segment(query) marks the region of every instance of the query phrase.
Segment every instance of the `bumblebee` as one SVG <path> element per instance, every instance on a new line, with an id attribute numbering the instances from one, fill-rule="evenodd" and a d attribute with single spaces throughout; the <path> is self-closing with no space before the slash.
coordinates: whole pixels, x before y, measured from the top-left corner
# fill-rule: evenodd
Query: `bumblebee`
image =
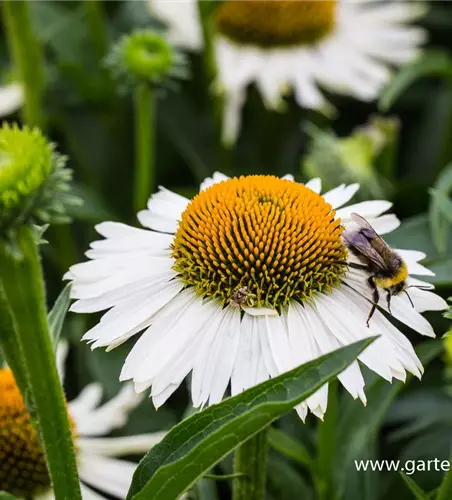
<path id="1" fill-rule="evenodd" d="M 366 219 L 355 213 L 351 213 L 352 218 L 360 227 L 356 230 L 343 230 L 342 237 L 344 244 L 348 249 L 360 262 L 360 264 L 350 262 L 346 265 L 350 267 L 367 271 L 370 275 L 367 280 L 367 282 L 372 292 L 373 303 L 366 323 L 369 328 L 369 322 L 372 317 L 379 302 L 380 297 L 378 287 L 382 288 L 387 294 L 386 298 L 389 311 L 391 315 L 391 297 L 402 293 L 406 293 L 413 308 L 414 305 L 407 291 L 408 286 L 406 282 L 408 275 L 407 265 L 399 254 L 389 247 L 385 241 L 380 237 Z"/>

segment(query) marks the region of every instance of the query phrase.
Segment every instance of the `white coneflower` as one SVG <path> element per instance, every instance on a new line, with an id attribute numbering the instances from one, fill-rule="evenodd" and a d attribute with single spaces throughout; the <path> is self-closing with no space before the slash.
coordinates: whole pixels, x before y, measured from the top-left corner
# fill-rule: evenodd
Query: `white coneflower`
<path id="1" fill-rule="evenodd" d="M 268 107 L 278 107 L 282 95 L 292 88 L 299 105 L 311 109 L 326 109 L 328 105 L 319 87 L 367 101 L 375 99 L 391 75 L 391 68 L 407 63 L 417 56 L 419 46 L 426 38 L 425 30 L 408 25 L 426 12 L 424 5 L 411 1 L 384 2 L 371 0 L 303 0 L 269 1 L 265 0 L 245 1 L 225 0 L 214 12 L 216 58 L 219 75 L 219 84 L 226 97 L 225 124 L 225 140 L 234 141 L 240 124 L 240 112 L 249 84 L 255 82 Z M 172 41 L 189 49 L 202 49 L 202 38 L 196 0 L 149 0 L 151 10 L 168 25 Z"/>
<path id="2" fill-rule="evenodd" d="M 368 201 L 342 208 L 358 189 L 358 185 L 340 186 L 322 195 L 320 179 L 313 179 L 305 185 L 294 182 L 291 177 L 247 176 L 229 179 L 218 172 L 203 182 L 200 193 L 191 200 L 162 188 L 149 199 L 148 208 L 137 215 L 145 230 L 114 222 L 103 222 L 95 228 L 106 239 L 92 243 L 87 255 L 92 261 L 73 266 L 65 278 L 72 280 L 73 311 L 85 314 L 109 309 L 97 325 L 83 337 L 97 347 L 114 348 L 133 336 L 142 333 L 123 366 L 121 379 L 133 379 L 137 391 L 141 392 L 152 386 L 152 397 L 156 408 L 163 404 L 191 371 L 191 392 L 194 407 L 220 402 L 230 382 L 232 395 L 341 346 L 372 335 L 382 336 L 358 358 L 385 379 L 405 379 L 407 370 L 420 377 L 423 369 L 410 343 L 382 312 L 377 310 L 367 329 L 366 322 L 371 306 L 371 290 L 366 286 L 367 273 L 340 264 L 349 257 L 340 237 L 343 229 L 352 227 L 351 213 L 355 212 L 366 217 L 380 235 L 392 231 L 400 223 L 394 215 L 380 215 L 392 206 L 388 201 Z M 432 327 L 418 312 L 445 308 L 445 301 L 433 293 L 413 288 L 410 292 L 414 309 L 405 295 L 393 297 L 391 311 L 393 316 L 423 335 L 434 336 Z M 364 381 L 356 362 L 338 377 L 351 395 L 365 402 Z M 322 418 L 327 404 L 326 386 L 297 409 L 303 418 L 308 408 Z M 432 273 L 417 262 L 425 255 L 411 250 L 399 250 L 412 274 Z M 379 307 L 386 309 L 386 303 L 382 300 Z M 419 283 L 408 277 L 408 283 Z"/>
<path id="3" fill-rule="evenodd" d="M 24 100 L 24 96 L 23 89 L 22 85 L 17 83 L 11 83 L 11 84 L 0 86 L 0 118 L 11 114 L 17 111 L 22 105 Z"/>
<path id="4" fill-rule="evenodd" d="M 136 467 L 136 463 L 112 457 L 146 452 L 163 437 L 164 432 L 113 438 L 103 437 L 126 423 L 129 414 L 141 400 L 130 385 L 126 386 L 117 396 L 104 404 L 100 404 L 102 399 L 102 388 L 97 382 L 85 387 L 77 398 L 68 403 L 68 408 L 79 470 L 83 500 L 101 500 L 110 496 L 123 500 L 126 496 Z M 0 491 L 9 492 L 19 498 L 38 500 L 54 500 L 43 452 L 34 429 L 30 422 L 30 417 L 10 369 L 4 367 L 0 372 Z M 60 373 L 65 355 L 65 348 L 60 345 L 59 352 Z M 107 497 L 95 492 L 91 487 L 106 494 Z"/>

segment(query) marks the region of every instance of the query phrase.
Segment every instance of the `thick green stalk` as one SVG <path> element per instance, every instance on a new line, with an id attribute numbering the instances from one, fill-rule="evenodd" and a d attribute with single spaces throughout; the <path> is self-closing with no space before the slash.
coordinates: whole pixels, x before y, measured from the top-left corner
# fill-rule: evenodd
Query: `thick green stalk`
<path id="1" fill-rule="evenodd" d="M 336 435 L 337 413 L 338 400 L 337 402 L 338 383 L 336 379 L 329 383 L 328 394 L 328 404 L 324 419 L 319 425 L 318 436 L 318 451 L 316 472 L 314 480 L 319 500 L 332 500 L 334 497 L 334 487 L 333 483 Z"/>
<path id="2" fill-rule="evenodd" d="M 25 101 L 23 111 L 24 122 L 32 126 L 44 127 L 43 96 L 45 83 L 44 76 L 44 62 L 42 48 L 33 31 L 28 4 L 26 0 L 3 0 L 3 15 L 9 46 L 19 79 L 24 87 Z"/>
<path id="3" fill-rule="evenodd" d="M 104 8 L 102 0 L 84 0 L 85 17 L 90 33 L 92 45 L 98 59 L 101 60 L 105 57 L 108 51 L 109 41 L 107 30 L 108 25 L 106 22 Z"/>
<path id="4" fill-rule="evenodd" d="M 155 103 L 154 94 L 154 90 L 148 83 L 140 83 L 135 90 L 135 173 L 134 202 L 135 211 L 142 210 L 146 205 L 148 199 L 154 188 L 154 107 Z"/>
<path id="5" fill-rule="evenodd" d="M 452 497 L 452 469 L 449 469 L 444 478 L 441 484 L 437 495 L 436 500 L 450 500 Z M 449 466 L 451 462 L 452 464 L 452 455 L 449 461 Z"/>
<path id="6" fill-rule="evenodd" d="M 247 441 L 236 450 L 234 464 L 234 474 L 240 475 L 234 480 L 233 487 L 233 500 L 263 500 L 265 492 L 267 458 L 268 436 L 268 428 L 257 434 Z"/>
<path id="7" fill-rule="evenodd" d="M 212 19 L 213 11 L 212 9 L 216 8 L 215 2 L 207 2 L 202 0 L 198 0 L 198 11 L 202 29 L 204 49 L 203 53 L 205 77 L 211 94 L 212 113 L 214 118 L 215 132 L 220 141 L 223 133 L 223 124 L 224 98 L 220 89 L 217 88 L 217 69 L 215 53 L 214 36 L 215 31 Z"/>
<path id="8" fill-rule="evenodd" d="M 34 405 L 32 418 L 36 418 L 56 499 L 81 500 L 80 486 L 77 474 L 75 455 L 65 399 L 57 371 L 53 346 L 47 319 L 43 278 L 37 248 L 31 228 L 23 227 L 18 230 L 17 241 L 18 251 L 16 255 L 0 253 L 0 274 L 16 327 L 16 331 L 28 375 L 29 384 Z"/>

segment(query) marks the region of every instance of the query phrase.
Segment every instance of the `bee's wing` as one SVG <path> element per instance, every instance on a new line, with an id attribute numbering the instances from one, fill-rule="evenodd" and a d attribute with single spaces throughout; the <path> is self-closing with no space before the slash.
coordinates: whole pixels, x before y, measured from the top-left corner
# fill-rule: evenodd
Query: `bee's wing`
<path id="1" fill-rule="evenodd" d="M 347 230 L 343 231 L 342 236 L 346 246 L 362 255 L 382 271 L 387 271 L 387 265 L 383 257 L 372 245 L 372 241 L 373 235 L 370 239 L 365 233 L 365 228 L 358 231 L 353 231 Z M 371 227 L 369 228 L 376 234 Z"/>
<path id="2" fill-rule="evenodd" d="M 366 236 L 369 240 L 373 240 L 380 248 L 380 251 L 383 251 L 389 248 L 387 244 L 383 239 L 374 229 L 368 221 L 363 217 L 356 213 L 352 213 L 351 216 L 354 221 L 359 225 L 362 231 Z"/>

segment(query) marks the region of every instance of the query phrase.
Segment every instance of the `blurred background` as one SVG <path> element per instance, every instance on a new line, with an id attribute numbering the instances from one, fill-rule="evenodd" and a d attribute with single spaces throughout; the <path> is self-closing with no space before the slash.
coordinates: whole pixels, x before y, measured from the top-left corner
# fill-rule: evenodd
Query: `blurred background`
<path id="1" fill-rule="evenodd" d="M 160 185 L 190 197 L 197 193 L 201 180 L 218 170 L 230 176 L 255 173 L 278 175 L 293 174 L 299 182 L 320 175 L 326 189 L 342 182 L 362 182 L 362 199 L 383 198 L 393 201 L 395 213 L 403 220 L 401 227 L 386 238 L 395 247 L 418 249 L 428 255 L 423 264 L 437 273 L 433 281 L 442 297 L 452 296 L 452 234 L 448 229 L 452 219 L 450 196 L 452 188 L 452 1 L 431 1 L 426 15 L 417 23 L 429 32 L 424 57 L 399 71 L 383 91 L 380 100 L 364 103 L 356 99 L 325 93 L 337 112 L 331 117 L 299 107 L 290 91 L 284 99 L 284 111 L 267 110 L 259 92 L 250 84 L 242 118 L 242 127 L 236 143 L 228 148 L 220 143 L 212 110 L 211 88 L 202 53 L 185 52 L 185 77 L 172 80 L 172 85 L 157 90 L 155 109 L 155 175 L 153 189 Z M 73 209 L 71 225 L 51 227 L 45 235 L 49 243 L 42 248 L 50 305 L 62 289 L 62 276 L 71 264 L 82 261 L 90 242 L 95 239 L 94 224 L 108 219 L 137 224 L 133 199 L 135 120 L 131 87 L 115 77 L 107 62 L 113 44 L 136 29 L 154 29 L 164 34 L 164 24 L 154 16 L 147 1 L 30 1 L 31 24 L 44 52 L 44 96 L 45 132 L 67 157 L 74 172 L 74 193 L 85 202 Z M 432 359 L 422 382 L 412 380 L 405 386 L 372 378 L 366 391 L 369 402 L 367 409 L 343 394 L 336 456 L 338 480 L 346 500 L 409 499 L 412 495 L 396 472 L 356 472 L 352 460 L 376 457 L 387 459 L 448 459 L 452 450 L 452 388 L 450 376 L 452 359 L 436 345 L 425 349 L 426 360 Z M 78 340 L 95 319 L 70 315 L 64 333 L 71 343 L 66 390 L 70 399 L 90 380 L 99 380 L 106 389 L 106 398 L 118 393 L 120 365 L 131 344 L 126 344 L 109 353 L 92 351 Z M 315 498 L 311 479 L 302 461 L 273 450 L 270 457 L 268 497 L 272 499 Z M 134 413 L 123 433 L 130 434 L 169 428 L 190 411 L 188 394 L 182 387 L 158 413 L 147 400 Z M 315 450 L 316 420 L 312 415 L 303 426 L 295 414 L 283 418 L 277 426 L 309 451 Z M 228 499 L 228 483 L 203 480 L 193 494 L 202 499 Z M 2 84 L 17 80 L 2 23 L 0 61 Z M 443 473 L 432 471 L 415 473 L 412 477 L 426 492 L 436 489 Z M 428 316 L 440 338 L 447 330 L 448 321 L 436 313 Z M 22 123 L 19 109 L 4 119 Z M 230 470 L 230 460 L 225 460 L 218 472 Z M 424 340 L 405 331 L 414 344 Z"/>

